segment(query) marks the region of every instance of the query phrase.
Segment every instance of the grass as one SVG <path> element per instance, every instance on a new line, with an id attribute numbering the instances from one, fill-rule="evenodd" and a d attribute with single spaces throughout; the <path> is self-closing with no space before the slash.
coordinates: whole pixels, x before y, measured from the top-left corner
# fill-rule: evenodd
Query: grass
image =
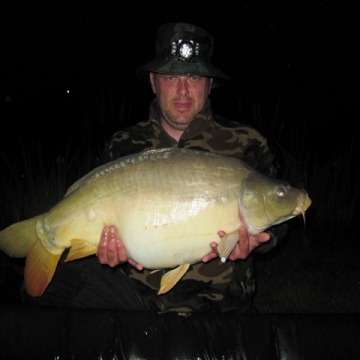
<path id="1" fill-rule="evenodd" d="M 360 267 L 358 259 L 359 247 L 356 231 L 356 215 L 359 211 L 360 183 L 358 170 L 353 168 L 353 143 L 339 150 L 335 154 L 323 156 L 314 149 L 306 147 L 307 129 L 299 127 L 286 129 L 286 122 L 279 114 L 279 107 L 275 105 L 272 119 L 262 119 L 261 103 L 254 103 L 254 124 L 270 140 L 269 144 L 276 156 L 279 169 L 279 175 L 297 186 L 304 186 L 314 202 L 306 214 L 306 226 L 299 217 L 289 221 L 289 231 L 285 239 L 269 253 L 255 256 L 258 279 L 254 304 L 260 312 L 279 313 L 349 313 L 360 312 L 360 304 L 358 300 L 360 292 Z M 88 140 L 94 137 L 91 118 L 85 115 L 82 145 L 75 147 L 70 140 L 61 156 L 49 156 L 43 152 L 41 145 L 35 141 L 22 147 L 20 155 L 16 160 L 9 160 L 6 154 L 0 153 L 0 159 L 4 170 L 0 180 L 0 204 L 2 216 L 0 221 L 1 229 L 16 221 L 34 216 L 45 211 L 63 197 L 68 186 L 95 166 L 95 159 L 104 144 L 105 134 L 96 145 Z M 17 302 L 21 301 L 17 290 L 22 280 L 22 259 L 12 259 L 0 252 L 0 299 Z M 110 106 L 100 97 L 98 118 L 102 129 L 109 131 L 105 125 L 109 121 L 108 117 L 114 116 Z M 111 120 L 115 130 L 117 121 Z M 123 111 L 127 118 L 128 124 L 128 112 Z M 101 110 L 104 106 L 108 110 Z"/>
<path id="2" fill-rule="evenodd" d="M 347 231 L 339 231 L 332 226 L 333 232 L 316 227 L 312 230 L 312 222 L 304 228 L 300 224 L 291 230 L 287 236 L 274 252 L 256 257 L 257 283 L 257 291 L 254 301 L 255 306 L 263 312 L 284 313 L 360 313 L 359 299 L 360 281 L 358 276 L 360 268 L 358 260 L 358 255 L 360 248 L 355 237 L 350 237 Z"/>
<path id="3" fill-rule="evenodd" d="M 359 170 L 354 165 L 354 143 L 350 143 L 334 152 L 322 154 L 314 148 L 309 149 L 306 143 L 307 129 L 297 127 L 291 131 L 282 131 L 285 127 L 275 118 L 269 129 L 262 130 L 269 139 L 275 139 L 271 145 L 282 170 L 281 176 L 298 186 L 305 186 L 313 202 L 306 215 L 306 225 L 300 218 L 289 220 L 289 230 L 285 239 L 272 251 L 266 254 L 256 255 L 257 287 L 254 304 L 261 312 L 280 313 L 360 313 L 359 297 L 360 293 L 360 264 L 358 258 L 360 246 L 357 236 L 357 216 L 360 204 L 360 183 Z M 279 144 L 285 143 L 284 137 L 290 138 L 289 144 L 290 151 L 285 151 Z M 258 126 L 261 130 L 264 121 L 258 118 Z"/>

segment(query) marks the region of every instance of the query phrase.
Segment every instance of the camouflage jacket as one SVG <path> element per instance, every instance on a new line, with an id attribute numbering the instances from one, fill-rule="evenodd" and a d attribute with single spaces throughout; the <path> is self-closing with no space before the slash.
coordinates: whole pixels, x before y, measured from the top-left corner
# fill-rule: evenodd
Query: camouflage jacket
<path id="1" fill-rule="evenodd" d="M 227 120 L 215 115 L 211 108 L 210 100 L 208 100 L 202 112 L 194 118 L 178 142 L 169 136 L 163 129 L 159 121 L 159 111 L 156 100 L 151 103 L 149 120 L 141 122 L 133 126 L 117 132 L 113 135 L 100 160 L 102 164 L 120 157 L 145 150 L 168 147 L 177 147 L 203 150 L 236 157 L 241 159 L 264 174 L 271 176 L 276 176 L 276 170 L 272 163 L 274 158 L 267 145 L 266 139 L 256 130 L 250 126 Z M 218 258 L 206 263 L 202 262 L 192 265 L 184 276 L 170 292 L 159 296 L 157 292 L 160 286 L 160 279 L 166 270 L 153 273 L 145 269 L 141 272 L 129 265 L 121 265 L 122 270 L 137 282 L 138 295 L 147 309 L 159 311 L 220 311 L 224 312 L 233 310 L 246 311 L 250 306 L 255 287 L 254 272 L 252 255 L 245 260 L 229 261 L 224 264 Z M 261 247 L 258 251 L 267 251 L 276 244 L 280 236 L 272 228 L 270 241 Z"/>

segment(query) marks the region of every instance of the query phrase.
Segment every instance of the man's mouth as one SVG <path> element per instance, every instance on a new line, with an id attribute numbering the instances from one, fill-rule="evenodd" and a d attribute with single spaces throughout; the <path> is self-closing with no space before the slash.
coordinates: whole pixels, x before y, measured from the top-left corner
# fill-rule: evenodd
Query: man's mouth
<path id="1" fill-rule="evenodd" d="M 174 102 L 174 104 L 175 108 L 179 111 L 186 111 L 190 109 L 192 105 L 192 102 L 188 101 L 177 101 L 179 102 Z"/>

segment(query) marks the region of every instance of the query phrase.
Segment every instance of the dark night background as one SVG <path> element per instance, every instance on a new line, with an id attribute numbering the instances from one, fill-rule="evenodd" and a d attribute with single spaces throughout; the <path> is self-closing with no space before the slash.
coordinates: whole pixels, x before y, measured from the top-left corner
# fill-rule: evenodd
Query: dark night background
<path id="1" fill-rule="evenodd" d="M 23 259 L 10 259 L 0 251 L 0 337 L 2 358 L 21 359 L 17 354 L 24 352 L 24 358 L 75 358 L 74 354 L 94 347 L 99 355 L 86 358 L 104 358 L 107 350 L 112 354 L 119 348 L 119 356 L 124 355 L 128 346 L 136 351 L 137 343 L 148 353 L 151 347 L 156 355 L 173 347 L 186 350 L 192 342 L 207 352 L 204 358 L 212 358 L 210 349 L 224 343 L 224 353 L 229 354 L 229 343 L 234 337 L 244 341 L 245 349 L 237 358 L 246 356 L 246 350 L 254 356 L 258 348 L 266 353 L 265 358 L 273 351 L 283 350 L 282 358 L 306 351 L 314 358 L 354 358 L 345 354 L 359 350 L 359 321 L 352 313 L 359 314 L 359 262 L 358 217 L 360 193 L 360 181 L 357 157 L 358 100 L 359 34 L 359 1 L 294 0 L 174 1 L 0 0 L 0 178 L 1 220 L 4 224 L 27 213 L 40 213 L 39 206 L 64 193 L 63 180 L 75 177 L 76 167 L 69 166 L 71 177 L 56 160 L 56 174 L 67 175 L 48 182 L 38 163 L 42 160 L 64 159 L 68 144 L 72 144 L 70 158 L 87 145 L 103 147 L 106 140 L 118 129 L 147 118 L 149 104 L 153 97 L 150 87 L 136 78 L 135 70 L 154 58 L 154 45 L 157 27 L 166 22 L 181 21 L 199 25 L 213 35 L 215 44 L 213 63 L 232 78 L 232 82 L 213 91 L 210 98 L 217 113 L 232 119 L 257 125 L 254 117 L 261 118 L 260 130 L 270 139 L 279 139 L 278 129 L 282 130 L 281 145 L 293 155 L 294 148 L 309 155 L 304 162 L 301 176 L 308 176 L 313 204 L 307 214 L 307 227 L 299 220 L 288 233 L 288 237 L 271 252 L 256 257 L 257 285 L 255 305 L 263 314 L 345 313 L 351 317 L 303 317 L 289 322 L 287 317 L 253 319 L 234 325 L 238 317 L 221 322 L 210 314 L 202 326 L 177 326 L 171 321 L 166 324 L 148 314 L 124 314 L 119 318 L 97 312 L 61 316 L 60 322 L 53 308 L 31 312 L 17 306 L 8 314 L 8 302 L 21 303 L 19 288 L 23 280 Z M 30 173 L 16 166 L 31 157 Z M 44 351 L 53 347 L 61 350 L 47 357 Z M 40 356 L 31 357 L 31 347 L 39 351 Z M 311 338 L 315 347 L 308 347 L 305 340 Z M 7 349 L 14 349 L 11 356 L 6 357 Z M 182 341 L 185 331 L 190 341 Z M 210 330 L 215 338 L 206 338 Z M 153 341 L 158 333 L 160 342 Z M 38 155 L 40 147 L 44 158 Z M 85 160 L 91 157 L 85 152 Z M 131 334 L 137 334 L 131 342 Z"/>
<path id="2" fill-rule="evenodd" d="M 358 23 L 359 6 L 357 1 L 256 0 L 248 1 L 183 1 L 179 2 L 141 1 L 76 1 L 2 0 L 0 4 L 0 125 L 0 186 L 2 213 L 1 221 L 6 224 L 16 218 L 39 213 L 42 205 L 47 211 L 50 198 L 61 198 L 66 190 L 65 183 L 78 178 L 76 157 L 85 165 L 116 130 L 147 118 L 149 103 L 154 97 L 148 85 L 141 82 L 135 75 L 136 69 L 154 58 L 154 45 L 157 27 L 166 22 L 181 21 L 197 24 L 213 35 L 215 44 L 212 62 L 233 79 L 230 83 L 211 92 L 212 104 L 217 112 L 233 120 L 254 124 L 273 143 L 278 141 L 286 152 L 278 151 L 276 155 L 283 155 L 292 175 L 292 159 L 298 160 L 294 174 L 298 170 L 306 188 L 314 201 L 307 214 L 307 228 L 303 227 L 302 219 L 293 223 L 288 239 L 267 255 L 257 257 L 258 284 L 259 294 L 256 305 L 264 312 L 306 312 L 359 312 L 359 247 L 357 223 L 360 199 L 360 181 L 357 158 L 358 68 L 360 61 Z M 56 181 L 50 182 L 39 164 L 43 160 L 55 165 Z M 18 287 L 4 287 L 5 298 L 18 298 Z M 23 280 L 18 275 L 12 283 L 5 266 L 0 279 L 10 284 Z M 89 145 L 95 149 L 88 154 Z M 27 155 L 31 165 L 28 171 Z"/>
<path id="3" fill-rule="evenodd" d="M 204 28 L 213 35 L 215 42 L 213 63 L 233 79 L 230 84 L 213 91 L 212 98 L 218 112 L 235 120 L 252 122 L 254 101 L 262 104 L 262 117 L 269 122 L 275 117 L 276 106 L 279 105 L 279 116 L 287 128 L 306 128 L 306 146 L 317 144 L 335 151 L 349 142 L 349 137 L 354 137 L 353 125 L 355 114 L 355 69 L 358 65 L 359 38 L 357 31 L 356 1 L 231 1 L 131 2 L 45 1 L 6 1 L 0 4 L 1 32 L 1 149 L 7 156 L 16 153 L 19 139 L 36 138 L 50 155 L 61 155 L 68 140 L 79 142 L 85 118 L 89 120 L 94 131 L 90 136 L 99 136 L 98 101 L 103 100 L 109 117 L 108 135 L 128 124 L 123 122 L 136 122 L 147 118 L 148 105 L 153 96 L 149 87 L 136 78 L 135 69 L 154 57 L 154 41 L 157 27 L 165 22 L 178 21 L 191 22 Z"/>

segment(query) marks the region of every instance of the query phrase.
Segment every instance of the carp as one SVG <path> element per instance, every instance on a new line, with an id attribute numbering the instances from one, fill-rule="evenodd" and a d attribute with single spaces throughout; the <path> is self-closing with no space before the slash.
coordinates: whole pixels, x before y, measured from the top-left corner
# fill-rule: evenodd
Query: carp
<path id="1" fill-rule="evenodd" d="M 14 223 L 0 232 L 0 249 L 11 257 L 25 258 L 24 283 L 27 292 L 34 297 L 41 296 L 51 281 L 62 253 L 69 247 L 69 251 L 66 262 L 96 254 L 102 230 L 105 225 L 116 225 L 119 237 L 123 240 L 129 258 L 151 270 L 168 270 L 162 278 L 158 295 L 163 294 L 173 288 L 186 272 L 190 265 L 201 261 L 202 257 L 210 252 L 210 242 L 217 241 L 219 254 L 224 262 L 238 241 L 238 230 L 241 225 L 246 227 L 249 233 L 254 235 L 264 231 L 273 225 L 281 223 L 300 215 L 305 219 L 305 212 L 312 202 L 306 191 L 292 186 L 286 181 L 263 175 L 239 159 L 203 151 L 174 148 L 163 148 L 134 154 L 120 158 L 96 168 L 70 186 L 63 199 L 53 206 L 49 211 L 29 219 Z M 227 234 L 221 238 L 218 233 L 221 229 Z"/>

